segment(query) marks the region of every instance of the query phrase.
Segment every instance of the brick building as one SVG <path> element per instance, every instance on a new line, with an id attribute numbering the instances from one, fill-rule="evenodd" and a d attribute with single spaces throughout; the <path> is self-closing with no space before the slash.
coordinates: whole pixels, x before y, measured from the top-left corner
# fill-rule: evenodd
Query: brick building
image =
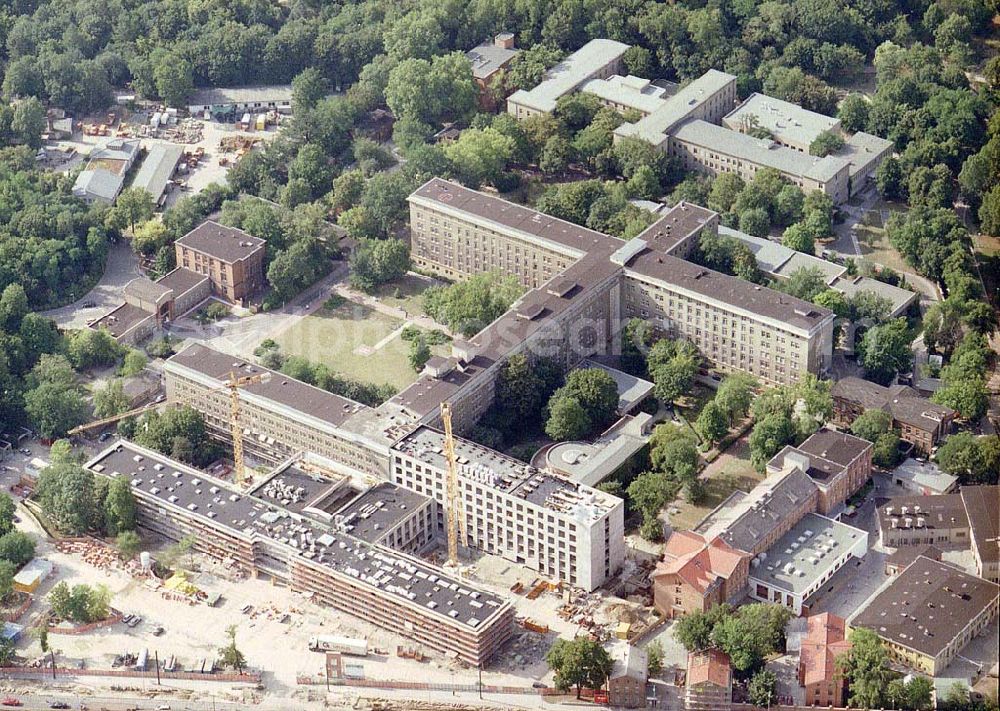
<path id="1" fill-rule="evenodd" d="M 865 440 L 851 435 L 826 428 L 822 428 L 796 447 L 786 446 L 767 463 L 768 472 L 779 472 L 789 466 L 797 467 L 810 476 L 819 491 L 817 513 L 829 514 L 863 486 L 871 475 L 873 445 Z"/>
<path id="2" fill-rule="evenodd" d="M 244 303 L 265 285 L 264 272 L 265 242 L 239 229 L 225 226 L 211 220 L 207 220 L 175 241 L 176 262 L 178 266 L 209 277 L 213 294 L 232 303 Z"/>
<path id="3" fill-rule="evenodd" d="M 962 486 L 960 493 L 963 505 L 967 515 L 971 531 L 971 544 L 977 567 L 977 574 L 981 577 L 996 583 L 1000 583 L 1000 520 L 1000 486 Z"/>
<path id="4" fill-rule="evenodd" d="M 880 542 L 883 547 L 896 548 L 905 546 L 934 545 L 940 547 L 970 547 L 970 531 L 969 520 L 960 494 L 946 494 L 938 496 L 908 496 L 891 498 L 877 508 L 877 514 Z"/>
<path id="5" fill-rule="evenodd" d="M 805 688 L 805 704 L 809 706 L 825 706 L 842 707 L 846 705 L 847 695 L 847 681 L 838 674 L 835 661 L 839 655 L 847 653 L 851 648 L 851 644 L 846 638 L 846 624 L 844 619 L 830 613 L 824 613 L 807 617 L 807 632 L 801 643 L 799 661 L 797 673 L 799 685 Z"/>
<path id="6" fill-rule="evenodd" d="M 838 425 L 849 426 L 864 410 L 881 409 L 891 414 L 893 427 L 900 430 L 901 439 L 911 443 L 925 455 L 930 454 L 939 441 L 949 432 L 957 413 L 951 409 L 931 402 L 912 388 L 902 385 L 886 387 L 856 377 L 847 377 L 836 381 L 830 390 L 834 401 L 834 420 Z"/>
<path id="7" fill-rule="evenodd" d="M 648 678 L 648 659 L 646 650 L 621 641 L 609 650 L 613 661 L 613 667 L 607 682 L 609 702 L 613 708 L 644 708 L 646 704 L 646 686 Z"/>
<path id="8" fill-rule="evenodd" d="M 684 696 L 685 708 L 689 711 L 726 711 L 732 707 L 732 671 L 729 656 L 716 648 L 704 651 L 688 653 Z"/>
<path id="9" fill-rule="evenodd" d="M 733 548 L 719 537 L 708 541 L 700 534 L 690 531 L 675 531 L 666 542 L 664 557 L 652 574 L 654 597 L 654 607 L 667 618 L 705 611 L 716 605 L 737 599 L 745 592 L 750 558 L 748 554 Z"/>

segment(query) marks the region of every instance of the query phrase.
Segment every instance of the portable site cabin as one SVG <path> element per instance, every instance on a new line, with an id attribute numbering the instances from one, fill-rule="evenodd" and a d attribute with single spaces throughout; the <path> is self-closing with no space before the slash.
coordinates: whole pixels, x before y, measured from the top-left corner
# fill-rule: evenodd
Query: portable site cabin
<path id="1" fill-rule="evenodd" d="M 53 564 L 46 559 L 36 558 L 24 566 L 14 577 L 13 582 L 15 590 L 26 593 L 33 593 L 39 586 L 53 571 Z"/>

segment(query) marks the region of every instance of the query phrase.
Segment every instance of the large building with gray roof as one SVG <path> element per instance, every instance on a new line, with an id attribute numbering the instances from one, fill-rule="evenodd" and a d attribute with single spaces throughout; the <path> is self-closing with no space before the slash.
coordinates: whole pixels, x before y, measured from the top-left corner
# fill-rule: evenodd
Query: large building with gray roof
<path id="1" fill-rule="evenodd" d="M 786 606 L 797 616 L 809 610 L 804 604 L 839 570 L 852 559 L 865 557 L 868 547 L 868 532 L 815 513 L 809 513 L 780 538 L 767 552 L 767 557 L 759 556 L 752 561 L 748 580 L 750 596 L 755 599 Z"/>
<path id="2" fill-rule="evenodd" d="M 520 120 L 535 115 L 551 113 L 555 109 L 558 99 L 577 90 L 583 83 L 596 78 L 607 78 L 619 73 L 623 63 L 623 56 L 629 45 L 609 39 L 593 39 L 546 72 L 541 82 L 530 90 L 518 90 L 507 98 L 507 112 Z"/>
<path id="3" fill-rule="evenodd" d="M 295 506 L 309 497 L 301 482 L 286 483 L 289 472 L 279 473 L 281 486 L 269 479 L 270 492 L 245 493 L 226 482 L 137 445 L 123 441 L 112 444 L 85 465 L 101 477 L 126 477 L 136 498 L 140 526 L 174 541 L 193 534 L 196 549 L 255 575 L 269 575 L 317 601 L 414 640 L 429 648 L 456 655 L 462 661 L 477 667 L 491 658 L 513 633 L 513 609 L 508 601 L 385 544 L 371 531 L 363 531 L 359 519 L 372 509 L 390 527 L 421 512 L 376 505 L 394 492 L 374 488 L 348 504 L 333 525 L 324 524 Z M 318 488 L 336 483 L 336 476 L 328 484 L 317 482 Z"/>
<path id="4" fill-rule="evenodd" d="M 461 540 L 463 545 L 516 561 L 551 578 L 588 590 L 596 589 L 617 572 L 624 559 L 624 504 L 620 499 L 590 487 L 536 468 L 471 441 L 456 437 L 455 447 L 463 512 Z M 393 446 L 392 482 L 434 498 L 444 507 L 448 465 L 444 453 L 444 434 L 424 425 Z"/>

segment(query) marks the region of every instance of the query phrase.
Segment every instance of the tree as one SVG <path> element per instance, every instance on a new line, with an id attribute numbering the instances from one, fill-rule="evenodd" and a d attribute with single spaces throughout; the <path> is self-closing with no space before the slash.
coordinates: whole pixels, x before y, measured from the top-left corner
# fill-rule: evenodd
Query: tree
<path id="1" fill-rule="evenodd" d="M 558 689 L 567 691 L 575 685 L 578 699 L 583 687 L 598 689 L 604 685 L 613 668 L 613 661 L 607 651 L 597 642 L 587 637 L 579 637 L 572 640 L 557 639 L 546 654 L 546 661 L 550 669 L 555 672 L 555 684 Z"/>
<path id="2" fill-rule="evenodd" d="M 409 354 L 408 358 L 411 368 L 418 373 L 422 371 L 425 365 L 431 356 L 431 350 L 423 336 L 419 336 L 411 342 Z"/>
<path id="3" fill-rule="evenodd" d="M 944 377 L 944 385 L 933 394 L 931 400 L 936 403 L 956 410 L 961 418 L 974 422 L 982 418 L 987 412 L 989 405 L 989 392 L 985 379 L 981 377 L 971 377 L 960 379 Z M 944 372 L 947 377 L 947 365 Z"/>
<path id="4" fill-rule="evenodd" d="M 795 429 L 789 417 L 782 413 L 775 413 L 767 416 L 755 423 L 748 440 L 751 456 L 751 461 L 755 469 L 760 472 L 764 472 L 767 462 L 786 444 L 790 442 L 794 434 Z"/>
<path id="5" fill-rule="evenodd" d="M 191 64 L 184 58 L 175 54 L 163 57 L 157 61 L 153 70 L 157 93 L 167 106 L 178 107 L 183 107 L 194 90 L 193 72 Z"/>
<path id="6" fill-rule="evenodd" d="M 63 436 L 72 428 L 87 421 L 87 408 L 79 391 L 74 388 L 68 389 L 63 385 L 52 383 L 43 383 L 37 387 L 24 393 L 24 410 L 29 420 L 42 438 L 51 439 Z"/>
<path id="7" fill-rule="evenodd" d="M 809 150 L 810 155 L 822 157 L 835 153 L 843 148 L 845 144 L 843 137 L 834 131 L 827 130 L 819 133 L 814 140 L 810 143 Z"/>
<path id="8" fill-rule="evenodd" d="M 495 184 L 499 181 L 512 157 L 515 145 L 513 139 L 489 127 L 481 130 L 471 129 L 464 130 L 459 138 L 445 148 L 445 155 L 450 160 L 456 174 L 461 182 L 471 188 L 479 188 L 482 183 Z"/>
<path id="9" fill-rule="evenodd" d="M 446 324 L 453 330 L 471 336 L 502 315 L 522 292 L 522 288 L 513 276 L 504 276 L 495 271 L 475 275 L 466 280 L 447 287 L 433 287 L 425 291 L 423 298 L 425 311 L 440 323 Z"/>
<path id="10" fill-rule="evenodd" d="M 727 603 L 713 608 L 707 612 L 697 612 L 683 616 L 675 622 L 673 630 L 674 637 L 687 651 L 692 652 L 708 649 L 711 644 L 711 635 L 717 621 L 731 612 Z"/>
<path id="11" fill-rule="evenodd" d="M 752 676 L 747 688 L 749 701 L 756 706 L 761 707 L 770 707 L 772 702 L 777 699 L 777 679 L 773 672 L 765 669 L 757 672 Z"/>
<path id="12" fill-rule="evenodd" d="M 731 425 L 748 413 L 755 389 L 759 386 L 758 381 L 752 376 L 742 373 L 732 373 L 725 377 L 716 392 L 713 402 L 720 408 Z"/>
<path id="13" fill-rule="evenodd" d="M 273 298 L 282 303 L 296 296 L 330 270 L 330 261 L 322 244 L 318 240 L 304 239 L 294 243 L 288 248 L 280 252 L 271 262 L 267 271 L 267 281 L 271 285 Z"/>
<path id="14" fill-rule="evenodd" d="M 14 529 L 14 520 L 16 509 L 16 504 L 10 495 L 5 492 L 0 492 L 0 535 L 4 535 Z"/>
<path id="15" fill-rule="evenodd" d="M 562 377 L 558 364 L 551 360 L 540 358 L 532 362 L 523 354 L 515 354 L 508 359 L 501 369 L 496 386 L 496 403 L 503 419 L 511 425 L 522 428 L 539 421 L 543 407 L 555 389 L 560 383 Z"/>
<path id="16" fill-rule="evenodd" d="M 784 230 L 782 237 L 782 245 L 791 249 L 811 255 L 815 255 L 815 237 L 804 223 L 800 222 L 791 225 Z"/>
<path id="17" fill-rule="evenodd" d="M 219 649 L 219 654 L 220 662 L 224 667 L 233 668 L 242 673 L 246 663 L 245 657 L 236 644 L 236 637 L 238 626 L 234 624 L 227 627 L 226 632 L 228 643 Z"/>
<path id="18" fill-rule="evenodd" d="M 888 657 L 882 641 L 873 630 L 865 628 L 855 628 L 850 632 L 849 640 L 852 646 L 850 650 L 836 658 L 835 663 L 839 674 L 848 681 L 850 706 L 863 708 L 874 708 L 880 706 L 883 692 L 891 677 Z"/>
<path id="19" fill-rule="evenodd" d="M 19 142 L 37 150 L 41 145 L 41 134 L 46 130 L 46 114 L 44 106 L 36 97 L 29 97 L 15 104 L 10 125 L 11 132 Z"/>
<path id="20" fill-rule="evenodd" d="M 126 412 L 130 407 L 130 402 L 124 391 L 122 379 L 116 379 L 108 382 L 105 387 L 95 392 L 93 397 L 94 413 L 95 417 L 100 418 L 110 417 Z"/>
<path id="21" fill-rule="evenodd" d="M 16 568 L 13 563 L 7 560 L 0 560 L 0 603 L 6 601 L 14 591 L 14 577 L 16 573 Z"/>
<path id="22" fill-rule="evenodd" d="M 133 530 L 125 530 L 117 535 L 115 544 L 118 550 L 120 555 L 124 560 L 128 561 L 134 558 L 136 554 L 140 552 L 142 545 L 139 535 Z"/>
<path id="23" fill-rule="evenodd" d="M 134 234 L 137 223 L 145 222 L 152 217 L 155 206 L 153 197 L 145 188 L 135 187 L 130 187 L 123 190 L 116 199 L 114 205 L 107 214 L 106 221 L 109 227 L 120 231 L 128 227 Z"/>
<path id="24" fill-rule="evenodd" d="M 878 409 L 869 409 L 859 415 L 851 425 L 850 429 L 852 434 L 873 443 L 877 440 L 878 436 L 891 430 L 892 418 L 889 413 Z"/>
<path id="25" fill-rule="evenodd" d="M 870 328 L 866 331 L 858 345 L 858 362 L 863 366 L 868 377 L 882 384 L 887 384 L 900 372 L 906 372 L 912 367 L 913 357 L 911 346 L 912 337 L 905 319 L 898 318 Z"/>
<path id="26" fill-rule="evenodd" d="M 122 356 L 124 349 L 105 329 L 97 330 L 85 328 L 75 332 L 69 337 L 67 352 L 70 361 L 75 369 L 82 371 L 95 367 L 104 367 L 112 365 Z"/>
<path id="27" fill-rule="evenodd" d="M 351 277 L 351 284 L 357 288 L 370 292 L 382 284 L 394 281 L 404 275 L 410 266 L 409 246 L 399 239 L 375 240 L 363 240 L 353 253 L 350 261 Z"/>
<path id="28" fill-rule="evenodd" d="M 875 174 L 876 188 L 881 196 L 888 199 L 897 199 L 903 197 L 903 175 L 901 166 L 898 159 L 892 156 L 888 156 L 878 167 Z"/>
<path id="29" fill-rule="evenodd" d="M 978 212 L 978 216 L 982 232 L 988 235 L 995 236 L 1000 236 L 1000 183 L 992 188 L 983 196 L 981 205 Z"/>
<path id="30" fill-rule="evenodd" d="M 709 443 L 713 443 L 719 441 L 728 431 L 726 414 L 720 406 L 713 400 L 705 404 L 694 425 L 700 436 Z"/>
<path id="31" fill-rule="evenodd" d="M 566 396 L 574 398 L 583 406 L 593 424 L 601 426 L 607 423 L 617 410 L 619 400 L 617 386 L 612 376 L 605 370 L 598 368 L 580 368 L 569 373 L 563 386 L 557 390 L 553 396 Z"/>
<path id="32" fill-rule="evenodd" d="M 657 676 L 661 673 L 663 665 L 664 649 L 661 640 L 654 640 L 646 645 L 647 661 L 647 665 L 648 673 L 653 676 Z"/>
<path id="33" fill-rule="evenodd" d="M 819 294 L 827 290 L 826 278 L 817 267 L 801 267 L 793 272 L 786 281 L 777 285 L 782 291 L 805 301 L 811 301 Z"/>
<path id="34" fill-rule="evenodd" d="M 867 100 L 860 94 L 849 94 L 841 103 L 838 112 L 838 116 L 845 131 L 853 132 L 862 131 L 867 127 L 869 115 L 869 109 Z"/>
<path id="35" fill-rule="evenodd" d="M 92 587 L 85 584 L 79 584 L 70 588 L 64 580 L 54 586 L 48 597 L 52 610 L 58 617 L 73 622 L 85 624 L 108 618 L 111 595 L 110 591 L 106 585 L 99 585 Z"/>
<path id="36" fill-rule="evenodd" d="M 116 536 L 122 532 L 135 530 L 137 522 L 136 502 L 128 478 L 124 476 L 118 476 L 111 480 L 108 486 L 104 502 L 104 528 L 107 536 Z"/>
<path id="37" fill-rule="evenodd" d="M 643 516 L 642 536 L 648 540 L 655 541 L 662 539 L 662 527 L 659 521 L 659 513 L 662 509 L 676 494 L 678 488 L 676 484 L 671 482 L 663 473 L 655 472 L 645 472 L 636 477 L 629 485 L 626 492 L 631 506 Z"/>
<path id="38" fill-rule="evenodd" d="M 314 109 L 319 102 L 329 94 L 329 83 L 317 67 L 307 67 L 292 79 L 292 106 L 295 113 L 305 112 Z"/>
<path id="39" fill-rule="evenodd" d="M 14 530 L 0 536 L 0 560 L 9 561 L 15 568 L 19 569 L 34 558 L 35 552 L 35 541 L 33 537 L 21 531 Z"/>
<path id="40" fill-rule="evenodd" d="M 146 355 L 142 352 L 133 348 L 128 350 L 124 356 L 123 363 L 119 371 L 120 377 L 131 377 L 139 374 L 145 369 L 148 362 Z"/>
<path id="41" fill-rule="evenodd" d="M 583 437 L 592 429 L 592 422 L 585 408 L 577 398 L 565 395 L 561 395 L 557 392 L 550 400 L 548 406 L 549 415 L 545 427 L 546 434 L 555 441 L 577 440 Z"/>
<path id="42" fill-rule="evenodd" d="M 0 329 L 9 332 L 15 332 L 20 328 L 23 320 L 29 313 L 29 306 L 27 296 L 22 285 L 15 283 L 11 283 L 6 286 L 0 294 Z"/>
<path id="43" fill-rule="evenodd" d="M 976 483 L 995 484 L 997 480 L 997 445 L 991 442 L 997 438 L 986 435 L 979 438 L 969 432 L 958 432 L 947 438 L 937 451 L 936 460 L 941 470 L 947 474 L 959 477 L 962 483 Z"/>
<path id="44" fill-rule="evenodd" d="M 757 207 L 745 211 L 740 214 L 739 223 L 740 230 L 753 236 L 762 237 L 766 237 L 770 228 L 770 220 L 767 210 L 761 207 Z"/>
<path id="45" fill-rule="evenodd" d="M 90 470 L 86 469 L 76 462 L 52 463 L 40 473 L 37 489 L 37 495 L 43 512 L 61 530 L 71 535 L 81 535 L 97 528 L 103 523 L 95 476 Z"/>
<path id="46" fill-rule="evenodd" d="M 721 213 L 729 213 L 738 196 L 745 186 L 744 180 L 734 173 L 723 173 L 713 180 L 707 203 L 709 208 Z"/>

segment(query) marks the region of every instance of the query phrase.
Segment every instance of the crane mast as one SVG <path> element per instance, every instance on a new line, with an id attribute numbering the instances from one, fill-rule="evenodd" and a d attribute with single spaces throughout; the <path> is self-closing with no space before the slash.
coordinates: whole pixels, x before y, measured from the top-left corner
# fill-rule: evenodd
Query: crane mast
<path id="1" fill-rule="evenodd" d="M 465 527 L 461 520 L 462 514 L 461 496 L 459 488 L 457 465 L 451 419 L 451 405 L 445 401 L 441 406 L 441 414 L 445 432 L 444 447 L 448 468 L 446 489 L 447 511 L 447 526 L 448 562 L 453 566 L 458 566 L 458 546 L 459 526 Z"/>

